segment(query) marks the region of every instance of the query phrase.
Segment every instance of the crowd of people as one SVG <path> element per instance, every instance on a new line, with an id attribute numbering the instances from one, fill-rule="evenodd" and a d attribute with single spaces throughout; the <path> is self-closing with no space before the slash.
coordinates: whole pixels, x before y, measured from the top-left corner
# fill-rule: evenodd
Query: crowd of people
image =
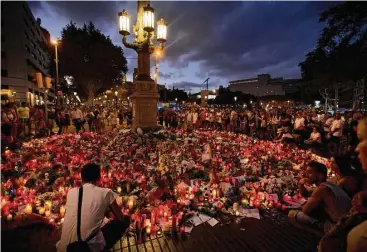
<path id="1" fill-rule="evenodd" d="M 33 137 L 37 138 L 49 136 L 55 134 L 65 134 L 74 132 L 78 133 L 80 132 L 91 131 L 100 133 L 107 129 L 113 129 L 122 125 L 126 127 L 130 126 L 132 121 L 132 115 L 131 110 L 124 108 L 116 110 L 115 106 L 111 107 L 89 106 L 77 106 L 65 108 L 55 108 L 55 106 L 50 106 L 46 108 L 40 105 L 30 106 L 27 102 L 22 102 L 18 107 L 16 103 L 9 103 L 2 105 L 1 114 L 1 139 L 2 147 L 7 147 L 16 148 L 24 141 Z"/>
<path id="2" fill-rule="evenodd" d="M 299 181 L 299 195 L 305 198 L 306 202 L 300 209 L 290 211 L 289 215 L 291 222 L 300 228 L 310 229 L 323 237 L 318 246 L 318 251 L 367 251 L 367 118 L 362 118 L 362 114 L 357 111 L 344 113 L 336 112 L 334 116 L 329 113 L 319 113 L 315 110 L 278 109 L 262 110 L 203 108 L 194 108 L 190 107 L 179 111 L 175 111 L 171 109 L 161 112 L 159 118 L 161 123 L 168 127 L 177 127 L 185 129 L 201 128 L 211 130 L 226 130 L 245 134 L 262 139 L 289 143 L 297 145 L 301 148 L 312 148 L 316 153 L 321 150 L 330 158 L 332 171 L 336 176 L 328 180 L 328 170 L 325 165 L 317 162 L 312 162 L 308 164 L 305 177 Z"/>
<path id="3" fill-rule="evenodd" d="M 334 116 L 329 113 L 322 113 L 315 110 L 307 110 L 285 109 L 274 108 L 269 110 L 255 109 L 206 108 L 190 107 L 179 110 L 168 109 L 159 111 L 159 123 L 167 127 L 190 129 L 200 128 L 211 130 L 225 130 L 244 134 L 265 140 L 271 140 L 296 144 L 302 148 L 311 148 L 316 151 L 322 151 L 334 155 L 343 153 L 351 156 L 356 157 L 355 149 L 358 142 L 356 130 L 358 121 L 363 115 L 359 112 L 348 112 L 342 115 L 337 111 Z"/>
<path id="4" fill-rule="evenodd" d="M 367 247 L 367 159 L 367 118 L 363 118 L 357 124 L 357 145 L 355 150 L 358 154 L 358 158 L 360 163 L 360 167 L 347 156 L 336 156 L 331 158 L 331 168 L 335 175 L 332 179 L 327 179 L 328 170 L 326 166 L 320 163 L 314 162 L 309 163 L 307 169 L 307 176 L 299 181 L 299 193 L 308 200 L 299 210 L 293 210 L 289 212 L 289 216 L 295 225 L 304 228 L 322 231 L 323 237 L 319 244 L 319 251 L 366 251 Z"/>
<path id="5" fill-rule="evenodd" d="M 322 152 L 330 158 L 332 171 L 335 175 L 332 179 L 328 179 L 328 170 L 325 165 L 317 162 L 310 162 L 305 170 L 306 177 L 299 181 L 299 194 L 305 198 L 306 202 L 300 209 L 289 212 L 290 220 L 296 225 L 321 232 L 323 236 L 319 244 L 319 251 L 366 251 L 367 233 L 367 119 L 358 111 L 343 113 L 337 112 L 333 115 L 312 110 L 304 110 L 293 108 L 248 109 L 208 107 L 186 105 L 178 109 L 167 108 L 159 110 L 157 116 L 158 123 L 163 127 L 190 130 L 200 129 L 220 131 L 229 131 L 241 134 L 245 134 L 260 139 L 297 145 L 300 148 L 311 148 L 316 152 Z M 120 127 L 129 127 L 133 120 L 131 109 L 127 108 L 118 109 L 111 107 L 94 106 L 94 107 L 79 106 L 63 109 L 48 108 L 47 115 L 43 106 L 35 106 L 31 108 L 24 102 L 18 107 L 13 103 L 5 104 L 2 109 L 2 146 L 8 146 L 31 134 L 35 137 L 47 136 L 51 134 L 66 134 L 71 132 L 70 126 L 75 127 L 75 132 L 94 131 L 98 133 Z M 85 193 L 100 195 L 95 199 L 106 207 L 111 206 L 113 213 L 115 199 L 111 198 L 104 202 L 107 194 L 111 191 L 102 190 L 94 185 L 100 176 L 100 169 L 89 165 L 82 169 L 82 178 L 85 184 L 92 184 L 85 188 Z M 117 233 L 115 225 L 105 234 L 103 230 L 92 239 L 96 239 L 100 236 L 111 237 L 112 231 L 121 236 L 128 226 L 127 221 Z M 73 207 L 77 209 L 77 190 L 68 193 L 74 197 Z M 121 221 L 125 218 L 119 212 L 117 220 Z M 68 242 L 62 240 L 63 246 L 67 246 Z M 70 233 L 63 229 L 63 235 Z M 109 248 L 111 243 L 106 241 Z"/>

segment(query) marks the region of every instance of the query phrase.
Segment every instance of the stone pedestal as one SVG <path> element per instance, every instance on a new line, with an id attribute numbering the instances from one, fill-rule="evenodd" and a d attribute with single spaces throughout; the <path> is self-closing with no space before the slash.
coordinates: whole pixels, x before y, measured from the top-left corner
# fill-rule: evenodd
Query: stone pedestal
<path id="1" fill-rule="evenodd" d="M 153 129 L 157 128 L 157 104 L 159 97 L 157 89 L 155 84 L 153 80 L 147 81 L 135 80 L 133 84 L 134 87 L 134 91 L 130 98 L 131 98 L 132 102 L 133 116 L 132 128 L 135 129 L 139 128 L 143 129 Z"/>

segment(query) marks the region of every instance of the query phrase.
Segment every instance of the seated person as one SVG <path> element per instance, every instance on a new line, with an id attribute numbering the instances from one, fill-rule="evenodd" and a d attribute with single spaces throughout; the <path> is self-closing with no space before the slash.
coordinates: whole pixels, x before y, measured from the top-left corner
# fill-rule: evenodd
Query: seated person
<path id="1" fill-rule="evenodd" d="M 122 236 L 130 225 L 129 217 L 123 216 L 121 210 L 116 201 L 117 195 L 111 189 L 98 187 L 97 184 L 101 177 L 100 170 L 100 166 L 96 164 L 90 163 L 83 166 L 81 173 L 83 191 L 81 213 L 81 239 L 87 242 L 91 252 L 109 251 Z M 62 229 L 61 239 L 56 245 L 58 251 L 65 252 L 69 244 L 77 241 L 77 217 L 79 192 L 80 188 L 73 188 L 67 193 L 66 212 Z M 116 218 L 109 222 L 102 227 L 100 227 L 109 209 Z"/>
<path id="2" fill-rule="evenodd" d="M 276 142 L 289 143 L 294 143 L 294 138 L 292 134 L 289 132 L 291 132 L 290 128 L 287 128 L 286 127 L 278 129 L 278 135 L 276 139 L 275 140 Z"/>
<path id="3" fill-rule="evenodd" d="M 294 122 L 294 126 L 293 135 L 297 143 L 302 142 L 303 142 L 302 139 L 304 139 L 305 133 L 305 128 L 306 124 L 305 119 L 300 111 L 299 113 L 298 111 L 297 116 Z"/>
<path id="4" fill-rule="evenodd" d="M 321 135 L 318 131 L 316 127 L 313 127 L 313 129 L 309 139 L 307 140 L 305 140 L 305 144 L 309 145 L 313 147 L 318 147 L 322 143 L 321 140 Z"/>
<path id="5" fill-rule="evenodd" d="M 357 156 L 356 150 L 355 152 L 357 146 L 359 142 L 357 134 L 357 131 L 358 121 L 352 121 L 350 127 L 351 127 L 350 132 L 350 137 L 349 137 L 347 150 L 348 154 L 349 155 L 353 157 Z"/>
<path id="6" fill-rule="evenodd" d="M 367 251 L 367 219 L 360 224 L 352 229 L 348 234 L 347 239 L 347 252 L 358 252 Z"/>
<path id="7" fill-rule="evenodd" d="M 318 248 L 320 252 L 323 251 L 325 252 L 330 251 L 354 251 L 367 251 L 367 239 L 365 239 L 364 244 L 363 250 L 361 248 L 360 241 L 354 239 L 358 237 L 353 234 L 358 228 L 362 223 L 367 223 L 367 191 L 363 191 L 356 194 L 353 198 L 352 203 L 352 207 L 349 213 L 344 217 L 330 230 L 325 235 L 320 242 Z M 360 249 L 356 249 L 357 246 Z M 348 250 L 347 249 L 347 243 L 348 245 Z M 364 235 L 367 236 L 367 233 Z"/>
<path id="8" fill-rule="evenodd" d="M 360 141 L 357 147 L 356 146 L 356 151 L 358 154 L 358 158 L 361 164 L 362 169 L 363 173 L 360 177 L 360 191 L 365 190 L 367 190 L 367 117 L 363 117 L 359 122 L 357 128 L 357 135 Z"/>
<path id="9" fill-rule="evenodd" d="M 304 190 L 299 193 L 303 194 L 305 190 L 310 193 L 309 184 L 314 183 L 317 187 L 312 192 L 311 196 L 303 206 L 301 210 L 291 210 L 288 215 L 298 224 L 311 226 L 315 228 L 322 228 L 326 232 L 348 212 L 351 206 L 351 202 L 350 198 L 345 191 L 335 184 L 326 181 L 327 175 L 327 170 L 326 165 L 313 161 L 307 166 L 308 179 L 304 179 L 299 187 Z"/>
<path id="10" fill-rule="evenodd" d="M 342 188 L 350 197 L 353 197 L 354 195 L 358 190 L 359 184 L 358 185 L 359 170 L 358 170 L 352 166 L 352 160 L 349 158 L 345 156 L 337 156 L 330 159 L 331 163 L 331 168 L 334 173 L 335 171 L 335 177 L 330 180 L 330 182 L 332 182 L 336 184 Z"/>

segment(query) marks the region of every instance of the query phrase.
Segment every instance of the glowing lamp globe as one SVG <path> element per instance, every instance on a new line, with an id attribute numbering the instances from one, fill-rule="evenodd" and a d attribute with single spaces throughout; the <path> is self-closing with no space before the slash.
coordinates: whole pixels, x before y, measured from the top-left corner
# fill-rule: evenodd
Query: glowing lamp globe
<path id="1" fill-rule="evenodd" d="M 126 10 L 123 10 L 123 11 L 119 13 L 119 29 L 120 34 L 124 36 L 128 36 L 130 33 L 130 16 Z"/>
<path id="2" fill-rule="evenodd" d="M 167 38 L 167 24 L 162 17 L 157 23 L 157 41 L 161 43 L 162 43 L 166 42 Z"/>
<path id="3" fill-rule="evenodd" d="M 153 32 L 154 30 L 154 10 L 149 4 L 145 7 L 144 8 L 144 12 L 143 21 L 144 31 L 149 32 Z"/>

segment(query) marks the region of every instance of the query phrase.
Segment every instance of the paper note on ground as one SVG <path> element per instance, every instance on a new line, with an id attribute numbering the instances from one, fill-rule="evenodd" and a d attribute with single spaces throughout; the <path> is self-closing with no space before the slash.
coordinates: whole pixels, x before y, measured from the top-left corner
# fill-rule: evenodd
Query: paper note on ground
<path id="1" fill-rule="evenodd" d="M 240 216 L 251 218 L 253 218 L 260 219 L 260 215 L 258 209 L 239 209 Z"/>
<path id="2" fill-rule="evenodd" d="M 186 227 L 185 225 L 185 232 L 187 233 L 191 233 L 191 232 L 193 228 L 194 227 Z"/>
<path id="3" fill-rule="evenodd" d="M 219 222 L 214 218 L 213 218 L 208 221 L 206 222 L 208 223 L 213 227 L 214 226 Z"/>

